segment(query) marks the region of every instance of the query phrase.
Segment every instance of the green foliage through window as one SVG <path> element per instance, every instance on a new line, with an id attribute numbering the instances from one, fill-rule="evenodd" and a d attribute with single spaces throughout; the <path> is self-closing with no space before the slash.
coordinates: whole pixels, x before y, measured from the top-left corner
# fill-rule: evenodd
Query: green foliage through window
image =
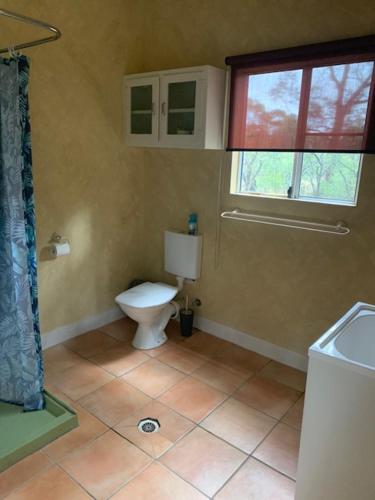
<path id="1" fill-rule="evenodd" d="M 361 155 L 349 153 L 308 153 L 266 152 L 244 152 L 235 157 L 238 164 L 233 171 L 237 173 L 236 192 L 242 194 L 257 194 L 267 196 L 289 197 L 296 199 L 314 200 L 323 202 L 355 204 L 356 200 L 360 171 Z"/>

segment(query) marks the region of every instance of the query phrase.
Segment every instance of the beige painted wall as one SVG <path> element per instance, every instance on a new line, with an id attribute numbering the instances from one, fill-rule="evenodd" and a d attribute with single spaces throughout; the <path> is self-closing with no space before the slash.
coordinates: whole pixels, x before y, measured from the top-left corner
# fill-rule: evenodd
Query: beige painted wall
<path id="1" fill-rule="evenodd" d="M 225 155 L 221 152 L 172 150 L 132 149 L 124 147 L 121 137 L 122 75 L 127 73 L 203 64 L 223 65 L 224 57 L 228 55 L 371 33 L 375 25 L 375 14 L 371 1 L 297 0 L 272 1 L 226 0 L 107 0 L 3 0 L 1 6 L 55 23 L 63 32 L 63 38 L 55 43 L 26 51 L 32 58 L 31 95 L 34 167 L 37 213 L 41 316 L 43 332 L 113 307 L 113 298 L 131 278 L 139 276 L 171 280 L 163 271 L 162 233 L 168 227 L 185 228 L 188 212 L 199 211 L 201 230 L 204 234 L 204 257 L 202 278 L 190 291 L 203 301 L 201 315 L 300 352 L 357 299 L 375 302 L 374 268 L 375 160 L 366 157 L 358 208 L 325 207 L 295 202 L 248 201 L 247 208 L 325 220 L 346 219 L 353 229 L 352 236 L 342 238 L 224 221 L 221 225 L 220 248 L 216 264 L 217 190 L 220 166 Z M 72 256 L 54 261 L 43 260 L 43 248 L 54 230 L 71 238 Z M 0 32 L 1 41 L 11 33 L 11 40 L 24 39 L 25 34 L 18 26 Z M 239 201 L 222 196 L 221 206 L 239 206 Z"/>
<path id="2" fill-rule="evenodd" d="M 358 299 L 375 303 L 375 158 L 365 157 L 358 208 L 326 206 L 292 201 L 256 200 L 225 196 L 229 186 L 225 182 L 220 206 L 231 208 L 238 206 L 267 213 L 331 221 L 345 219 L 353 231 L 350 236 L 342 237 L 228 221 L 221 222 L 220 241 L 216 240 L 218 182 L 221 163 L 226 164 L 226 154 L 221 152 L 147 149 L 145 153 L 145 182 L 146 190 L 145 233 L 147 248 L 145 276 L 172 281 L 163 271 L 163 230 L 170 227 L 185 228 L 188 213 L 193 210 L 199 212 L 199 225 L 204 237 L 204 253 L 202 277 L 194 287 L 190 287 L 191 294 L 200 298 L 204 304 L 199 313 L 210 319 L 247 332 L 292 350 L 304 353 L 309 345 L 336 319 Z M 203 64 L 222 66 L 226 55 L 230 55 L 361 35 L 372 33 L 375 26 L 375 12 L 371 1 L 286 0 L 282 1 L 214 0 L 196 0 L 182 1 L 157 0 L 147 3 L 144 57 L 137 70 L 144 71 Z M 228 170 L 223 168 L 224 180 L 228 181 Z M 218 260 L 215 264 L 216 245 L 219 245 Z"/>
<path id="3" fill-rule="evenodd" d="M 39 269 L 41 324 L 43 332 L 107 310 L 115 306 L 113 299 L 127 284 L 141 266 L 141 235 L 139 229 L 142 212 L 142 188 L 143 176 L 141 152 L 124 148 L 122 137 L 122 77 L 125 71 L 133 71 L 138 49 L 132 32 L 124 27 L 128 14 L 127 6 L 134 3 L 120 0 L 105 2 L 101 0 L 2 0 L 1 7 L 50 22 L 61 29 L 63 36 L 58 42 L 23 51 L 32 59 L 30 88 L 34 174 L 37 216 L 37 238 L 40 258 Z M 54 230 L 71 239 L 72 255 L 54 261 L 44 260 L 45 254 L 43 250 Z M 1 43 L 6 45 L 44 35 L 44 31 L 37 32 L 1 18 Z M 136 25 L 137 11 L 132 8 L 133 21 L 129 26 Z"/>

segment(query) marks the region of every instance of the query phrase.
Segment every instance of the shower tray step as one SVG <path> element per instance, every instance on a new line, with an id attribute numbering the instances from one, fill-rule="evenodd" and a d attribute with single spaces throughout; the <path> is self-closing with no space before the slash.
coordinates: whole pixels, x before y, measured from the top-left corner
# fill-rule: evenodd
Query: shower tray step
<path id="1" fill-rule="evenodd" d="M 0 472 L 54 440 L 78 426 L 78 419 L 76 413 L 63 402 L 57 399 L 51 394 L 46 391 L 45 396 L 46 406 L 44 410 L 28 412 L 24 412 L 21 406 L 0 402 Z"/>

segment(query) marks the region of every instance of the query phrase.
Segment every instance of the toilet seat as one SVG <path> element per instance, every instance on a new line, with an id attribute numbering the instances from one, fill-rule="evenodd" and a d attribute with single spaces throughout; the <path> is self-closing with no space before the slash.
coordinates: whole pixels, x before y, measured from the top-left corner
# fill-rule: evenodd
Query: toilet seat
<path id="1" fill-rule="evenodd" d="M 176 295 L 178 291 L 178 288 L 162 283 L 156 283 L 146 282 L 132 288 L 118 295 L 115 299 L 117 303 L 137 308 L 145 308 L 154 307 L 169 303 Z"/>

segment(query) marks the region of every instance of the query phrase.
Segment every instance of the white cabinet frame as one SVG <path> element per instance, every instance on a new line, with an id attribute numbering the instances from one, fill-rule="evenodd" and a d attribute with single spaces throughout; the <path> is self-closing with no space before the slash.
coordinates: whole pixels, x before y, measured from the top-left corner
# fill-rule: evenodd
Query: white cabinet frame
<path id="1" fill-rule="evenodd" d="M 204 147 L 204 135 L 203 122 L 204 118 L 203 99 L 203 91 L 207 80 L 202 78 L 202 74 L 198 72 L 178 75 L 166 75 L 161 77 L 160 94 L 160 142 L 163 146 L 170 147 Z M 168 134 L 169 102 L 169 83 L 190 82 L 192 81 L 196 81 L 194 112 L 194 130 L 193 134 L 184 135 L 172 134 Z"/>
<path id="2" fill-rule="evenodd" d="M 213 149 L 223 149 L 223 131 L 225 100 L 225 71 L 211 66 L 201 66 L 197 67 L 186 68 L 125 76 L 124 96 L 125 124 L 125 143 L 130 146 L 178 148 Z M 168 85 L 172 83 L 184 82 L 195 81 L 196 85 L 194 113 L 194 134 L 168 134 Z M 153 111 L 152 118 L 152 134 L 131 134 L 131 87 L 152 84 Z"/>
<path id="3" fill-rule="evenodd" d="M 159 101 L 159 79 L 156 75 L 152 77 L 146 77 L 126 80 L 125 83 L 124 111 L 126 119 L 125 122 L 125 142 L 130 145 L 137 146 L 142 146 L 146 143 L 151 146 L 157 146 L 159 143 L 159 121 L 158 117 Z M 131 132 L 131 90 L 135 87 L 150 86 L 152 87 L 152 104 L 150 112 L 152 116 L 151 121 L 151 134 L 135 134 Z"/>

